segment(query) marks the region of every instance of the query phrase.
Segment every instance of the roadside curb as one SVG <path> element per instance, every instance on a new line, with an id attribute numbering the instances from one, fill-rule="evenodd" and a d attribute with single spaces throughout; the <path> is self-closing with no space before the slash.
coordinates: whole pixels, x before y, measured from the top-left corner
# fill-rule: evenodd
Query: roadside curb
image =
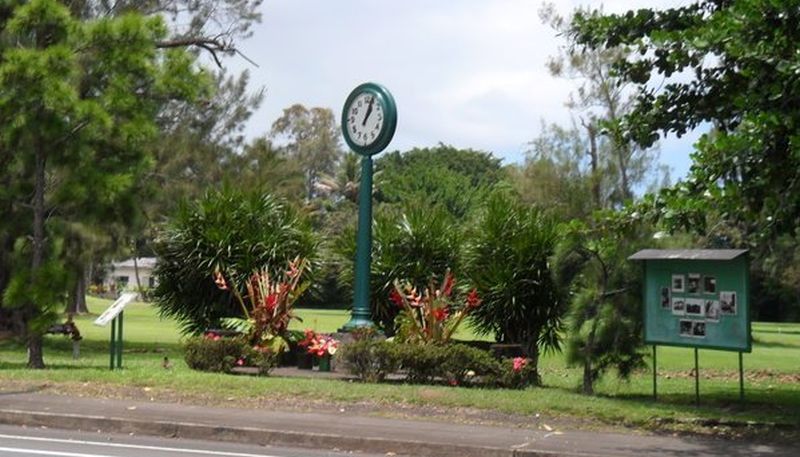
<path id="1" fill-rule="evenodd" d="M 385 438 L 347 436 L 343 435 L 243 427 L 215 426 L 186 422 L 147 421 L 115 417 L 26 411 L 0 408 L 0 423 L 11 425 L 87 431 L 101 431 L 109 433 L 129 434 L 242 443 L 269 446 L 327 449 L 333 450 L 388 454 L 440 457 L 548 457 L 589 455 L 578 453 L 559 453 L 527 449 L 511 449 L 460 445 Z"/>

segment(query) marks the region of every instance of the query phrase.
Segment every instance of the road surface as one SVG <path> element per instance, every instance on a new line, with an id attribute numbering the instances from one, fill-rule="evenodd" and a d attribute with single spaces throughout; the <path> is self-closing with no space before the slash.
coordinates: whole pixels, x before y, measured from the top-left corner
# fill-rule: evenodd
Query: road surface
<path id="1" fill-rule="evenodd" d="M 179 439 L 146 437 L 86 432 L 79 432 L 40 428 L 29 428 L 0 425 L 0 456 L 7 457 L 190 457 L 340 457 L 348 456 L 379 457 L 375 455 L 316 450 L 279 448 L 231 443 Z"/>

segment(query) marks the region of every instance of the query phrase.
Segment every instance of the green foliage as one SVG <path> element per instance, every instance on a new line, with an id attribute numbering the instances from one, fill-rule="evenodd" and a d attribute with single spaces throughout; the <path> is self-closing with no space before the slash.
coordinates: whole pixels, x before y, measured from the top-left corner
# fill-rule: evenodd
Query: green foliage
<path id="1" fill-rule="evenodd" d="M 800 158 L 799 150 L 800 114 L 795 108 L 800 96 L 800 87 L 797 83 L 800 8 L 797 1 L 748 0 L 726 1 L 699 0 L 685 6 L 662 10 L 644 9 L 624 14 L 603 14 L 597 11 L 576 13 L 569 32 L 580 48 L 605 49 L 621 45 L 630 46 L 638 55 L 621 57 L 614 65 L 620 80 L 633 86 L 636 96 L 633 110 L 609 128 L 613 133 L 642 145 L 649 145 L 667 133 L 681 135 L 701 125 L 710 124 L 715 128 L 697 141 L 689 178 L 656 198 L 651 207 L 679 227 L 687 227 L 703 234 L 716 230 L 717 226 L 705 224 L 705 214 L 719 214 L 726 225 L 741 226 L 745 245 L 755 246 L 773 240 L 778 234 L 794 232 L 800 212 Z M 654 81 L 663 88 L 657 92 L 652 89 Z"/>
<path id="2" fill-rule="evenodd" d="M 500 166 L 500 160 L 488 153 L 471 150 L 463 150 L 441 144 L 435 148 L 413 149 L 404 153 L 396 152 L 383 155 L 376 161 L 375 168 L 381 174 L 376 178 L 378 191 L 377 201 L 392 203 L 407 203 L 413 201 L 429 206 L 442 206 L 457 219 L 463 219 L 484 197 L 490 188 L 500 181 L 504 176 Z"/>
<path id="3" fill-rule="evenodd" d="M 567 363 L 584 367 L 582 391 L 588 394 L 594 393 L 594 383 L 610 368 L 616 369 L 620 378 L 628 379 L 634 370 L 644 365 L 642 346 L 643 323 L 641 297 L 641 273 L 639 265 L 626 259 L 646 241 L 649 232 L 642 228 L 642 221 L 623 212 L 613 213 L 597 213 L 593 228 L 589 228 L 577 222 L 566 228 L 567 232 L 554 257 L 556 276 L 563 287 L 570 289 L 570 303 L 567 338 Z"/>
<path id="4" fill-rule="evenodd" d="M 299 103 L 283 110 L 283 115 L 272 124 L 271 136 L 285 142 L 284 148 L 288 156 L 301 165 L 305 178 L 305 197 L 310 200 L 318 195 L 317 184 L 322 176 L 333 174 L 335 167 L 342 155 L 340 140 L 340 130 L 333 113 L 329 108 L 314 107 L 309 109 Z"/>
<path id="5" fill-rule="evenodd" d="M 401 364 L 406 373 L 406 382 L 430 384 L 438 380 L 443 381 L 450 385 L 468 385 L 472 383 L 483 381 L 493 381 L 499 369 L 497 361 L 493 359 L 490 352 L 460 344 L 398 344 Z"/>
<path id="6" fill-rule="evenodd" d="M 395 343 L 377 339 L 365 338 L 342 345 L 335 356 L 345 370 L 364 382 L 382 382 L 388 375 L 397 371 L 400 365 L 399 346 Z"/>
<path id="7" fill-rule="evenodd" d="M 218 271 L 253 272 L 265 265 L 285 265 L 297 256 L 307 259 L 313 268 L 318 242 L 305 218 L 289 205 L 273 196 L 227 188 L 219 191 L 209 191 L 201 201 L 184 205 L 157 240 L 156 249 L 159 259 L 155 272 L 160 282 L 152 293 L 161 315 L 179 320 L 184 332 L 197 333 L 215 325 L 223 317 L 243 317 L 241 306 L 226 292 L 219 290 L 214 282 L 213 272 Z M 238 290 L 244 290 L 248 274 L 237 274 L 231 279 Z"/>
<path id="8" fill-rule="evenodd" d="M 371 305 L 373 321 L 390 335 L 394 332 L 394 320 L 399 308 L 388 300 L 396 279 L 403 278 L 415 287 L 424 288 L 433 277 L 442 277 L 450 269 L 457 272 L 457 261 L 460 242 L 460 231 L 449 214 L 440 207 L 428 207 L 423 204 L 409 203 L 405 212 L 401 213 L 392 209 L 382 208 L 377 212 L 373 225 L 373 240 L 370 289 Z M 340 267 L 339 284 L 354 284 L 354 263 L 356 244 L 355 230 L 352 226 L 337 239 L 333 249 Z M 352 288 L 347 290 L 352 295 Z"/>
<path id="9" fill-rule="evenodd" d="M 441 347 L 442 353 L 437 370 L 437 375 L 450 385 L 459 386 L 468 385 L 479 380 L 486 384 L 491 384 L 492 376 L 499 371 L 499 364 L 488 351 L 461 344 L 449 344 Z"/>
<path id="10" fill-rule="evenodd" d="M 161 17 L 148 17 L 128 12 L 119 16 L 84 21 L 74 15 L 61 1 L 38 0 L 5 6 L 0 21 L 0 115 L 5 121 L 0 129 L 0 181 L 5 189 L 0 196 L 0 205 L 10 219 L 22 222 L 0 226 L 2 268 L 14 268 L 0 274 L 0 287 L 15 275 L 29 276 L 31 286 L 53 278 L 53 268 L 69 269 L 79 255 L 53 247 L 68 239 L 63 245 L 71 251 L 79 251 L 76 234 L 114 232 L 122 222 L 130 222 L 137 183 L 150 167 L 149 146 L 157 131 L 157 114 L 169 100 L 194 98 L 206 87 L 193 55 L 179 49 L 164 51 L 154 45 L 168 33 Z M 53 281 L 41 286 L 47 291 L 28 291 L 28 301 L 20 306 L 18 329 L 27 334 L 31 367 L 41 367 L 41 321 L 52 314 L 58 298 L 67 295 L 68 281 Z M 15 252 L 25 252 L 30 265 L 12 265 Z M 33 296 L 52 293 L 51 299 L 35 302 Z M 22 248 L 12 248 L 20 242 L 30 244 Z"/>
<path id="11" fill-rule="evenodd" d="M 536 368 L 528 359 L 520 358 L 506 358 L 495 362 L 496 366 L 494 372 L 487 378 L 487 382 L 496 386 L 511 389 L 523 389 L 531 385 L 535 385 L 537 373 Z"/>
<path id="12" fill-rule="evenodd" d="M 242 340 L 237 338 L 222 338 L 216 339 L 203 336 L 188 338 L 184 346 L 184 358 L 189 368 L 200 371 L 228 373 L 235 366 L 237 361 L 242 357 L 245 346 Z"/>
<path id="13" fill-rule="evenodd" d="M 558 224 L 539 209 L 523 206 L 512 194 L 497 192 L 491 196 L 468 237 L 465 252 L 465 272 L 471 286 L 476 289 L 483 302 L 471 315 L 470 321 L 481 335 L 494 335 L 499 342 L 521 344 L 525 352 L 531 359 L 535 371 L 538 361 L 539 348 L 558 349 L 564 304 L 561 292 L 554 282 L 550 270 L 549 258 L 553 253 L 559 238 Z"/>

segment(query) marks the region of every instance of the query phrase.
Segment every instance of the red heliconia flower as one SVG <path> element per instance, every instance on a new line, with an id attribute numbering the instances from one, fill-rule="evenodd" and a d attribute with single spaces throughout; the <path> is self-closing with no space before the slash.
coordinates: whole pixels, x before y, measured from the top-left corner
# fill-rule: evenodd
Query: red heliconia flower
<path id="1" fill-rule="evenodd" d="M 390 293 L 389 296 L 389 300 L 397 306 L 401 308 L 405 305 L 404 304 L 403 298 L 397 290 L 396 288 L 393 288 Z"/>
<path id="2" fill-rule="evenodd" d="M 215 271 L 214 274 L 214 281 L 217 287 L 221 290 L 227 290 L 228 288 L 226 281 L 224 277 L 220 271 Z"/>
<path id="3" fill-rule="evenodd" d="M 473 288 L 468 295 L 466 299 L 467 303 L 467 308 L 469 309 L 473 309 L 477 307 L 481 304 L 482 300 L 478 297 L 477 290 Z"/>
<path id="4" fill-rule="evenodd" d="M 270 312 L 273 311 L 277 303 L 278 299 L 278 295 L 276 292 L 265 297 L 264 302 L 264 306 L 266 310 Z"/>
<path id="5" fill-rule="evenodd" d="M 455 283 L 455 279 L 453 275 L 452 275 L 449 270 L 446 274 L 442 288 L 442 293 L 445 297 L 449 297 L 451 295 L 453 287 Z"/>
<path id="6" fill-rule="evenodd" d="M 432 310 L 433 317 L 434 317 L 436 321 L 440 322 L 444 320 L 448 317 L 449 313 L 447 307 L 443 307 L 441 308 L 437 308 Z"/>
<path id="7" fill-rule="evenodd" d="M 517 373 L 521 371 L 527 364 L 527 359 L 522 357 L 517 357 L 513 359 L 513 371 Z"/>

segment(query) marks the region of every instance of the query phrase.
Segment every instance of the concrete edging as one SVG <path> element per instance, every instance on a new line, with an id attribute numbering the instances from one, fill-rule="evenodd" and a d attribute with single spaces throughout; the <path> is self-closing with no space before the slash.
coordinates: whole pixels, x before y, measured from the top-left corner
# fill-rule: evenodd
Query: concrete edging
<path id="1" fill-rule="evenodd" d="M 0 423 L 22 426 L 44 426 L 49 428 L 116 433 L 217 441 L 288 447 L 333 449 L 374 453 L 440 457 L 522 457 L 526 456 L 537 457 L 577 456 L 582 454 L 556 454 L 551 452 L 526 449 L 509 449 L 393 439 L 389 438 L 359 437 L 331 434 L 267 429 L 219 426 L 195 423 L 133 420 L 115 417 L 63 414 L 0 409 Z"/>

